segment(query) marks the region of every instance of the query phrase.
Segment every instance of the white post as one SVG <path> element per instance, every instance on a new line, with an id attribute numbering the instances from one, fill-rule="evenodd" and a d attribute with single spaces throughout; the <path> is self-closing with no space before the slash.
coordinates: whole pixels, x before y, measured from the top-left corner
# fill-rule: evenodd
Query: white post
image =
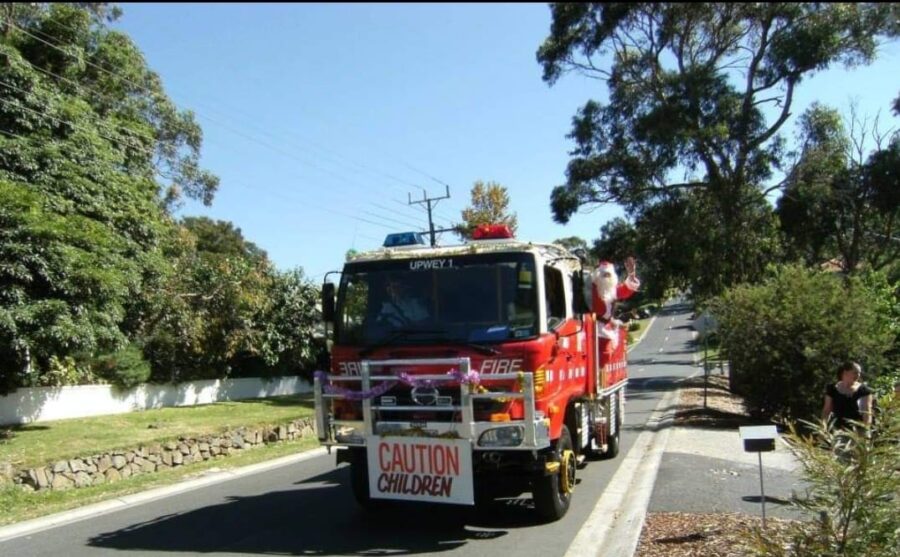
<path id="1" fill-rule="evenodd" d="M 764 490 L 763 470 L 761 456 L 761 452 L 762 451 L 758 452 L 760 475 L 761 496 L 762 512 L 762 528 L 765 529 L 766 527 L 766 515 L 765 506 L 766 498 Z"/>

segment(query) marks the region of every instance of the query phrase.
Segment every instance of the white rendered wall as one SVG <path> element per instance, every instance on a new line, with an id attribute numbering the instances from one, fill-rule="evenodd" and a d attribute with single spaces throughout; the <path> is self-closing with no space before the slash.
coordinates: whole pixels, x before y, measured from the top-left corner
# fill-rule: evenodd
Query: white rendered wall
<path id="1" fill-rule="evenodd" d="M 6 396 L 0 396 L 0 424 L 18 424 L 101 415 L 117 414 L 153 408 L 207 404 L 221 401 L 259 398 L 312 392 L 311 384 L 298 376 L 289 376 L 270 379 L 248 378 L 194 381 L 177 384 L 143 384 L 128 390 L 121 390 L 108 385 L 95 385 L 60 387 L 21 388 Z"/>

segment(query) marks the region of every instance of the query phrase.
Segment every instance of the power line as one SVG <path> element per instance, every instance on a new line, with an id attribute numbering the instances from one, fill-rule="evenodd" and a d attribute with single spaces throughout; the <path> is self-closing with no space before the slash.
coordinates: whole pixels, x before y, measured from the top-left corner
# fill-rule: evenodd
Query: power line
<path id="1" fill-rule="evenodd" d="M 25 60 L 31 67 L 38 71 L 73 84 L 77 87 L 103 95 L 104 94 L 95 88 L 74 81 L 49 71 L 44 70 L 27 60 Z M 101 136 L 111 141 L 120 141 L 133 148 L 140 150 L 151 157 L 155 152 L 147 151 L 145 146 L 140 145 L 136 146 L 127 142 L 124 138 L 118 138 L 114 139 L 106 136 Z M 46 113 L 35 111 L 23 106 L 21 107 L 34 113 L 39 113 L 60 122 L 66 123 L 75 127 L 80 127 L 70 122 L 56 118 Z M 2 84 L 25 94 L 29 94 L 30 92 L 0 80 Z M 312 164 L 309 165 L 319 170 L 330 174 L 340 179 L 347 180 L 344 177 L 331 173 Z M 382 206 L 380 206 L 384 209 L 404 217 L 409 216 Z M 155 143 L 157 139 L 137 134 L 143 138 L 151 140 Z M 130 132 L 134 132 L 130 128 L 122 127 L 121 129 Z M 265 147 L 275 149 L 268 144 L 264 144 Z M 276 150 L 280 154 L 291 156 L 284 152 L 281 152 Z M 408 226 L 418 227 L 418 225 L 414 225 L 404 224 Z"/>
<path id="2" fill-rule="evenodd" d="M 302 160 L 291 153 L 283 150 L 276 146 L 271 145 L 232 127 L 219 120 L 198 112 L 198 116 L 202 117 L 247 140 L 254 142 L 281 155 L 291 158 L 333 177 L 353 185 L 359 185 L 343 176 L 337 174 L 308 161 Z M 86 64 L 144 91 L 157 98 L 164 96 L 160 93 L 151 89 L 147 86 L 136 82 L 118 72 L 115 72 L 85 59 Z M 31 33 L 7 18 L 6 21 L 26 35 L 40 42 L 65 54 L 69 55 L 70 53 L 58 45 L 48 41 Z M 29 65 L 38 71 L 87 89 L 100 93 L 96 89 L 50 72 L 39 67 L 26 60 Z M 128 142 L 123 138 L 112 138 L 100 135 L 111 141 L 119 141 L 152 156 L 156 151 L 151 152 L 142 146 L 136 146 Z M 48 117 L 78 127 L 78 126 L 45 113 L 42 113 Z M 386 174 L 389 178 L 402 183 L 410 183 Z M 51 36 L 39 31 L 34 31 L 48 38 Z M 362 164 L 354 163 L 358 166 L 372 170 Z M 428 174 L 428 178 L 441 182 Z M 319 145 L 319 150 L 327 150 Z M 400 222 L 395 219 L 387 219 L 396 222 Z M 397 210 L 392 212 L 400 214 Z M 26 91 L 16 88 L 21 91 L 27 93 Z M 391 210 L 382 206 L 383 209 Z M 400 223 L 406 225 L 409 223 Z M 30 110 L 26 107 L 21 107 Z"/>
<path id="3" fill-rule="evenodd" d="M 127 141 L 127 138 L 121 137 L 112 137 L 105 135 L 96 129 L 88 127 L 66 120 L 57 117 L 45 112 L 30 108 L 21 103 L 17 100 L 14 102 L 8 99 L 0 98 L 0 102 L 8 106 L 12 106 L 18 109 L 27 111 L 33 114 L 44 116 L 59 123 L 66 124 L 80 130 L 97 132 L 97 135 L 111 142 L 120 142 L 133 149 L 147 156 L 154 156 L 155 150 L 149 149 L 145 146 L 132 144 Z M 0 79 L 0 85 L 23 91 L 15 87 Z M 100 131 L 105 131 L 101 125 L 96 126 Z"/>
<path id="4" fill-rule="evenodd" d="M 157 96 L 164 96 L 145 85 L 137 83 L 118 72 L 116 72 L 84 59 L 85 63 L 123 81 Z M 307 140 L 307 142 L 313 145 L 322 151 L 334 153 L 334 155 L 368 170 L 376 173 L 402 184 L 407 185 L 416 186 L 416 185 L 387 173 L 384 173 L 357 162 L 355 162 L 313 142 Z M 8 23 L 23 33 L 65 54 L 70 54 L 58 45 L 36 36 L 23 28 L 15 22 L 8 18 L 3 18 Z M 395 157 L 387 155 L 399 161 L 406 167 L 424 176 L 437 183 L 449 188 L 449 185 L 425 171 L 418 168 Z M 40 31 L 34 30 L 37 33 L 48 39 L 52 36 Z M 73 30 L 79 31 L 72 26 L 58 22 L 63 27 Z M 241 113 L 240 109 L 230 108 L 231 113 Z M 215 120 L 206 116 L 206 119 Z M 203 104 L 201 103 L 191 103 L 194 104 Z M 202 116 L 198 111 L 197 114 Z"/>
<path id="5" fill-rule="evenodd" d="M 262 188 L 254 187 L 240 181 L 234 180 L 229 183 L 245 189 L 251 190 L 257 193 L 262 193 L 294 202 L 301 202 L 300 200 L 283 194 L 279 192 L 275 192 Z M 344 217 L 392 230 L 393 228 L 382 223 L 376 222 L 360 217 L 355 216 L 323 206 L 316 204 L 312 204 L 323 210 Z M 0 133 L 7 136 L 27 141 L 33 140 L 35 138 L 29 138 L 0 128 Z M 374 241 L 380 241 L 376 238 L 365 236 L 365 237 Z M 302 203 L 308 204 L 307 200 Z M 51 142 L 56 142 L 52 139 Z"/>
<path id="6" fill-rule="evenodd" d="M 16 108 L 25 110 L 35 114 L 41 115 L 60 123 L 66 124 L 75 128 L 90 131 L 97 131 L 63 119 L 58 118 L 45 112 L 40 111 L 29 108 L 22 105 L 18 102 L 14 102 L 4 98 L 0 98 L 0 104 L 16 106 Z M 364 222 L 393 230 L 394 226 L 364 218 L 354 216 L 334 210 L 322 205 L 314 204 L 304 201 L 302 204 L 307 206 L 312 205 L 333 213 Z M 20 135 L 0 129 L 6 135 L 29 141 L 30 139 Z M 118 139 L 109 137 L 97 132 L 98 135 L 110 141 L 118 141 Z M 372 215 L 378 218 L 389 220 L 398 221 L 377 215 Z M 407 223 L 400 223 L 406 226 L 417 227 L 417 225 L 410 225 Z M 0 79 L 0 84 L 7 86 L 8 84 Z M 145 154 L 153 154 L 146 151 Z"/>
<path id="7" fill-rule="evenodd" d="M 423 196 L 422 200 L 413 201 L 410 193 L 409 198 L 409 204 L 424 204 L 427 206 L 429 222 L 429 231 L 431 246 L 436 247 L 436 233 L 441 232 L 449 231 L 453 229 L 435 229 L 432 214 L 433 207 L 437 205 L 442 199 L 450 199 L 449 186 L 445 186 L 445 196 L 428 198 L 426 193 L 423 189 Z"/>

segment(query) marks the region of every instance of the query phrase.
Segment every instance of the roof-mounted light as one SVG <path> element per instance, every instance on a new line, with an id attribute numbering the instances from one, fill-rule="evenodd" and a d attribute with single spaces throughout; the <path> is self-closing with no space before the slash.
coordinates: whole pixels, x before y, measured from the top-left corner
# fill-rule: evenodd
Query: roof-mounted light
<path id="1" fill-rule="evenodd" d="M 426 245 L 425 239 L 420 232 L 404 232 L 402 233 L 392 233 L 387 235 L 383 244 L 383 247 L 396 247 L 407 246 Z"/>
<path id="2" fill-rule="evenodd" d="M 509 226 L 505 224 L 483 224 L 477 226 L 473 233 L 472 240 L 509 239 L 515 238 Z"/>

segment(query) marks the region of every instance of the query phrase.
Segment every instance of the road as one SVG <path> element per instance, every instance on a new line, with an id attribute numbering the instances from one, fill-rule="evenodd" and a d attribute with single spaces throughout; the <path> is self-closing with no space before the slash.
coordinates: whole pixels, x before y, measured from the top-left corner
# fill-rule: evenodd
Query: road
<path id="1" fill-rule="evenodd" d="M 357 508 L 350 492 L 347 466 L 334 467 L 334 456 L 325 456 L 161 499 L 0 543 L 0 556 L 28 556 L 167 555 L 245 555 L 250 554 L 325 555 L 444 554 L 461 557 L 490 555 L 555 557 L 565 555 L 569 543 L 580 530 L 659 401 L 676 381 L 696 371 L 686 306 L 669 305 L 659 315 L 645 337 L 630 353 L 630 383 L 620 456 L 615 460 L 591 462 L 578 472 L 578 483 L 569 513 L 558 522 L 543 525 L 534 517 L 529 496 L 498 501 L 486 510 L 437 505 L 402 505 L 370 515 Z"/>

